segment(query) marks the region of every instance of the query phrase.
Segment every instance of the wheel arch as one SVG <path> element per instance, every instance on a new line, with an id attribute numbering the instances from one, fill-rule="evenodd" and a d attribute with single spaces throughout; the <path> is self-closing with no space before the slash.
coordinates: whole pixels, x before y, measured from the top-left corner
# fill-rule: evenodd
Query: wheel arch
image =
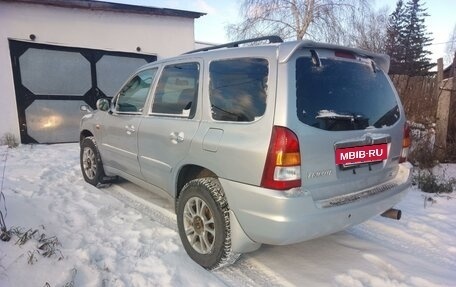
<path id="1" fill-rule="evenodd" d="M 192 164 L 188 164 L 181 167 L 178 173 L 176 178 L 175 191 L 175 203 L 177 203 L 177 200 L 184 185 L 191 180 L 199 178 L 210 177 L 218 178 L 217 174 L 211 170 L 202 166 Z"/>
<path id="2" fill-rule="evenodd" d="M 84 138 L 94 136 L 92 132 L 86 129 L 82 130 L 80 133 L 80 137 L 79 141 L 81 144 Z"/>

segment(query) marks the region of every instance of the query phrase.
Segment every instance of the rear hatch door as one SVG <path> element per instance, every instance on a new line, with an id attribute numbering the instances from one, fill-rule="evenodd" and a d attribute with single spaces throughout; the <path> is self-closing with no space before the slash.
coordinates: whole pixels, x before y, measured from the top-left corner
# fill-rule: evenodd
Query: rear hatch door
<path id="1" fill-rule="evenodd" d="M 379 68 L 371 58 L 348 51 L 329 49 L 304 49 L 291 59 L 289 64 L 295 65 L 295 84 L 296 98 L 295 107 L 294 120 L 290 120 L 293 131 L 297 134 L 300 141 L 301 157 L 301 173 L 303 187 L 311 192 L 315 200 L 326 199 L 355 192 L 379 185 L 393 178 L 397 173 L 402 143 L 404 120 L 403 111 L 398 97 L 386 73 Z"/>

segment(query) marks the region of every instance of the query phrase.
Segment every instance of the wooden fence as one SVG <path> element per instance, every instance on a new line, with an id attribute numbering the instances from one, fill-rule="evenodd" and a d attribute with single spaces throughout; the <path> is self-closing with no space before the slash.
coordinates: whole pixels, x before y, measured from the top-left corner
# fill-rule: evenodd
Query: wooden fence
<path id="1" fill-rule="evenodd" d="M 400 97 L 405 110 L 406 115 L 409 120 L 427 125 L 436 122 L 436 116 L 438 100 L 439 95 L 436 91 L 437 87 L 437 76 L 422 76 L 410 77 L 406 75 L 389 75 Z"/>
<path id="2" fill-rule="evenodd" d="M 456 82 L 456 77 L 453 77 L 452 93 L 450 103 L 449 121 L 448 126 L 448 141 L 452 141 L 450 142 L 454 145 L 456 145 Z"/>
<path id="3" fill-rule="evenodd" d="M 438 65 L 438 74 L 431 76 L 420 76 L 412 77 L 404 75 L 389 75 L 402 101 L 407 118 L 412 121 L 423 124 L 428 127 L 434 123 L 436 127 L 436 146 L 442 153 L 446 153 L 447 143 L 456 144 L 456 76 L 448 79 L 443 79 L 443 61 L 439 58 Z"/>

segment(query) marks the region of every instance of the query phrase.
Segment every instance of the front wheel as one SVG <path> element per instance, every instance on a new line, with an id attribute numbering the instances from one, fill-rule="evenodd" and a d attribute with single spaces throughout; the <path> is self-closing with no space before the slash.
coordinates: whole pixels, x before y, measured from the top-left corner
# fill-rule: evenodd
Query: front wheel
<path id="1" fill-rule="evenodd" d="M 183 188 L 177 204 L 177 220 L 180 238 L 188 255 L 196 262 L 205 268 L 211 270 L 234 263 L 240 255 L 232 252 L 231 247 L 230 225 L 229 208 L 221 186 L 218 180 L 214 178 L 199 178 L 188 182 Z"/>
<path id="2" fill-rule="evenodd" d="M 80 163 L 83 176 L 85 181 L 95 186 L 101 183 L 105 183 L 104 179 L 105 175 L 100 155 L 95 143 L 93 137 L 88 137 L 83 139 L 81 143 L 80 158 Z"/>

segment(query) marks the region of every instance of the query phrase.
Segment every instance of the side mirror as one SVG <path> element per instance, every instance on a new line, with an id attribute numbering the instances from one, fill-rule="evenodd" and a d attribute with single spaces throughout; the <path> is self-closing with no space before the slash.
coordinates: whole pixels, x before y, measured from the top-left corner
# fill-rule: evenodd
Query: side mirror
<path id="1" fill-rule="evenodd" d="M 92 112 L 91 108 L 87 105 L 81 105 L 80 107 L 80 111 L 87 113 L 92 113 Z"/>
<path id="2" fill-rule="evenodd" d="M 109 100 L 105 98 L 100 98 L 102 99 L 97 100 L 96 105 L 97 109 L 101 111 L 108 111 L 110 107 L 110 102 Z"/>

